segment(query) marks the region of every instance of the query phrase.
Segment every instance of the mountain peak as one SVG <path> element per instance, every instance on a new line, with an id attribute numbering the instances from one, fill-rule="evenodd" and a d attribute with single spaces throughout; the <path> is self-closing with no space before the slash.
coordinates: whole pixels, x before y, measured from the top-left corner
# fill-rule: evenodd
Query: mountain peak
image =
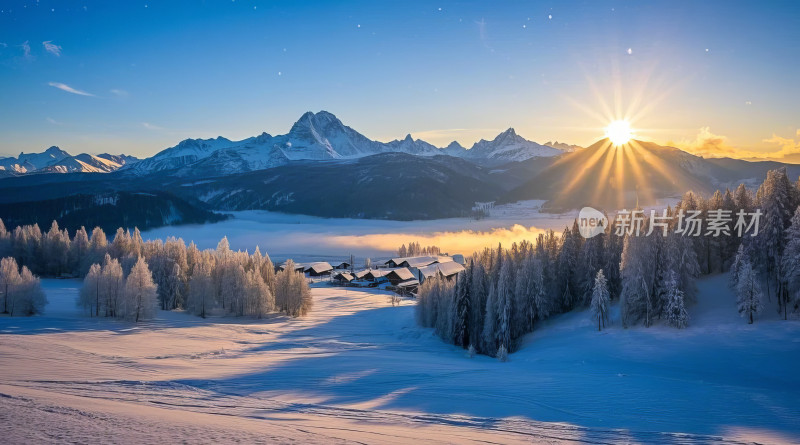
<path id="1" fill-rule="evenodd" d="M 453 141 L 445 147 L 445 150 L 457 150 L 455 149 L 462 150 L 466 150 L 460 143 L 456 141 Z"/>
<path id="2" fill-rule="evenodd" d="M 404 141 L 411 142 L 413 142 L 413 139 L 410 133 L 409 134 L 408 133 L 404 139 Z"/>
<path id="3" fill-rule="evenodd" d="M 290 133 L 295 133 L 305 131 L 311 128 L 317 129 L 317 130 L 332 126 L 342 127 L 345 125 L 332 113 L 322 110 L 316 113 L 309 111 L 303 114 L 295 123 L 291 128 Z"/>

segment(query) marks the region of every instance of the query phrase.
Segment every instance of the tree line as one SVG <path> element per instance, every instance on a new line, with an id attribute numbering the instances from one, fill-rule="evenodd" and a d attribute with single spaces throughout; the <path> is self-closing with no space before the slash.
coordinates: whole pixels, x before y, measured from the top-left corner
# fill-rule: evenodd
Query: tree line
<path id="1" fill-rule="evenodd" d="M 599 330 L 608 322 L 608 308 L 612 301 L 619 301 L 623 327 L 641 324 L 649 327 L 659 319 L 677 328 L 687 327 L 690 321 L 686 307 L 696 299 L 695 280 L 701 275 L 731 270 L 740 312 L 749 319 L 760 303 L 752 300 L 765 288 L 768 296 L 777 296 L 779 308 L 785 317 L 790 310 L 796 311 L 800 305 L 800 182 L 791 184 L 784 169 L 771 171 L 754 196 L 743 184 L 734 190 L 718 191 L 708 198 L 688 191 L 674 207 L 665 209 L 669 218 L 663 237 L 660 230 L 649 236 L 633 236 L 625 232 L 618 234 L 617 221 L 612 221 L 602 234 L 586 239 L 581 236 L 577 220 L 559 236 L 551 230 L 539 235 L 535 242 L 524 241 L 505 250 L 501 245 L 472 255 L 466 269 L 455 280 L 429 279 L 420 288 L 416 310 L 418 324 L 433 328 L 442 339 L 471 351 L 504 359 L 519 346 L 519 338 L 534 330 L 536 323 L 553 315 L 587 307 Z M 683 212 L 698 211 L 705 217 L 718 210 L 752 212 L 757 209 L 764 215 L 757 236 L 737 237 L 733 230 L 734 221 L 728 221 L 719 237 L 703 230 L 698 237 L 676 232 L 680 219 L 671 217 Z"/>
<path id="2" fill-rule="evenodd" d="M 277 273 L 268 255 L 262 255 L 257 246 L 253 253 L 231 250 L 227 238 L 223 238 L 215 249 L 200 250 L 193 242 L 187 246 L 182 239 L 174 237 L 145 241 L 136 227 L 133 232 L 119 228 L 110 243 L 102 229 L 94 228 L 90 237 L 82 226 L 72 237 L 54 221 L 45 234 L 35 225 L 19 226 L 9 233 L 0 219 L 0 256 L 9 255 L 9 261 L 22 265 L 20 276 L 36 272 L 44 276 L 61 277 L 85 277 L 77 303 L 93 316 L 113 317 L 137 321 L 152 317 L 158 308 L 165 310 L 182 309 L 202 317 L 215 313 L 231 315 L 260 317 L 277 310 L 295 317 L 304 315 L 311 309 L 312 301 L 309 287 L 302 273 L 288 267 Z M 11 301 L 4 296 L 4 305 Z"/>
<path id="3" fill-rule="evenodd" d="M 397 255 L 401 258 L 419 256 L 435 256 L 441 254 L 441 249 L 436 246 L 421 246 L 419 242 L 415 242 L 411 241 L 407 247 L 404 243 L 397 251 Z"/>

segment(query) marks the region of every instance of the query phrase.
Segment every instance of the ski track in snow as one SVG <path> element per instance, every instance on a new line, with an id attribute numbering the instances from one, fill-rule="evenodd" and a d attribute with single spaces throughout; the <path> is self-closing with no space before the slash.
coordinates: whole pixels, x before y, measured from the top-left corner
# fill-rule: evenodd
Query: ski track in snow
<path id="1" fill-rule="evenodd" d="M 698 303 L 690 308 L 692 326 L 682 332 L 666 327 L 621 329 L 617 324 L 598 334 L 585 311 L 563 314 L 543 323 L 504 364 L 487 357 L 468 358 L 463 350 L 444 343 L 414 322 L 412 300 L 392 308 L 385 293 L 318 286 L 314 288 L 315 306 L 308 318 L 292 319 L 277 315 L 261 320 L 225 318 L 200 319 L 178 311 L 160 312 L 156 320 L 139 324 L 84 317 L 73 305 L 80 282 L 72 280 L 43 280 L 50 304 L 44 317 L 0 318 L 0 433 L 4 443 L 172 443 L 189 439 L 194 443 L 518 443 L 798 443 L 800 411 L 796 374 L 800 366 L 800 322 L 779 320 L 773 308 L 767 308 L 755 325 L 749 326 L 738 316 L 722 275 L 701 280 Z"/>

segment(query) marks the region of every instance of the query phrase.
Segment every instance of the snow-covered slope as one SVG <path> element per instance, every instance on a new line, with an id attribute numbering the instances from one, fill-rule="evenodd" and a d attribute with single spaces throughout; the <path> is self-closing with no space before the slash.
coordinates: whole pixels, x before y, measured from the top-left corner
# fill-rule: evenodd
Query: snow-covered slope
<path id="1" fill-rule="evenodd" d="M 682 331 L 661 325 L 623 329 L 617 320 L 599 333 L 586 309 L 550 318 L 525 339 L 525 345 L 505 363 L 483 356 L 469 357 L 463 349 L 445 343 L 415 322 L 413 299 L 394 307 L 382 291 L 314 285 L 314 309 L 305 317 L 293 319 L 276 315 L 261 319 L 211 317 L 205 320 L 177 311 L 159 311 L 154 321 L 137 324 L 84 315 L 75 305 L 80 280 L 42 280 L 49 303 L 43 316 L 0 318 L 0 415 L 4 420 L 4 443 L 52 442 L 113 443 L 187 442 L 416 443 L 768 444 L 796 443 L 800 434 L 797 375 L 800 364 L 800 322 L 779 320 L 772 305 L 752 326 L 740 317 L 723 275 L 699 281 L 698 304 L 689 307 L 690 326 Z"/>

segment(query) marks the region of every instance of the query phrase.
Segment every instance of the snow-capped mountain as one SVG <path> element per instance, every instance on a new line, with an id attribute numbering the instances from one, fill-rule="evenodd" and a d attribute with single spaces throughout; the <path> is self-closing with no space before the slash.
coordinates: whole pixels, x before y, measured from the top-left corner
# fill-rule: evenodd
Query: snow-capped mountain
<path id="1" fill-rule="evenodd" d="M 93 173 L 108 173 L 117 170 L 126 165 L 134 163 L 139 160 L 135 157 L 124 155 L 111 155 L 107 154 L 93 155 L 84 153 L 74 156 L 70 156 L 44 168 L 37 170 L 37 172 L 48 173 L 70 173 L 74 172 Z"/>
<path id="2" fill-rule="evenodd" d="M 557 141 L 552 142 L 548 140 L 544 145 L 555 148 L 561 150 L 565 152 L 570 152 L 578 150 L 584 147 L 582 147 L 577 145 L 564 143 Z"/>
<path id="3" fill-rule="evenodd" d="M 41 153 L 21 153 L 17 158 L 11 157 L 0 160 L 0 169 L 11 171 L 18 173 L 29 173 L 54 164 L 71 155 L 57 146 L 53 146 Z"/>
<path id="4" fill-rule="evenodd" d="M 396 140 L 386 143 L 386 146 L 392 151 L 401 152 L 421 156 L 432 156 L 444 154 L 442 149 L 440 149 L 431 144 L 420 139 L 414 140 L 409 133 L 403 140 Z"/>
<path id="5" fill-rule="evenodd" d="M 54 145 L 41 153 L 22 153 L 17 157 L 0 158 L 0 171 L 16 174 L 37 173 L 69 173 L 73 172 L 96 173 L 106 173 L 118 170 L 123 166 L 134 163 L 139 160 L 133 156 L 102 154 L 98 155 L 82 154 L 74 156 Z"/>
<path id="6" fill-rule="evenodd" d="M 326 111 L 304 113 L 285 135 L 272 136 L 266 133 L 240 141 L 233 141 L 220 137 L 213 139 L 188 139 L 132 166 L 128 170 L 137 174 L 145 174 L 168 170 L 177 170 L 178 175 L 221 175 L 251 171 L 284 165 L 291 161 L 353 159 L 384 153 L 404 153 L 426 157 L 440 155 L 459 157 L 480 163 L 498 163 L 525 160 L 535 157 L 555 156 L 564 153 L 558 149 L 541 145 L 523 138 L 510 129 L 491 141 L 480 141 L 468 150 L 456 142 L 443 149 L 419 139 L 415 140 L 410 134 L 403 139 L 385 143 L 372 140 L 343 123 L 334 115 Z"/>
<path id="7" fill-rule="evenodd" d="M 192 163 L 209 156 L 219 150 L 233 146 L 244 141 L 234 142 L 220 136 L 214 139 L 185 139 L 175 146 L 166 149 L 129 167 L 130 170 L 141 174 L 158 171 L 174 169 Z"/>
<path id="8" fill-rule="evenodd" d="M 549 157 L 556 156 L 563 153 L 562 151 L 552 147 L 542 145 L 525 139 L 518 135 L 513 128 L 509 128 L 490 141 L 482 140 L 474 144 L 470 150 L 465 151 L 463 157 L 470 159 L 484 159 L 494 161 L 503 161 L 507 162 L 518 161 L 523 161 L 535 157 Z"/>

